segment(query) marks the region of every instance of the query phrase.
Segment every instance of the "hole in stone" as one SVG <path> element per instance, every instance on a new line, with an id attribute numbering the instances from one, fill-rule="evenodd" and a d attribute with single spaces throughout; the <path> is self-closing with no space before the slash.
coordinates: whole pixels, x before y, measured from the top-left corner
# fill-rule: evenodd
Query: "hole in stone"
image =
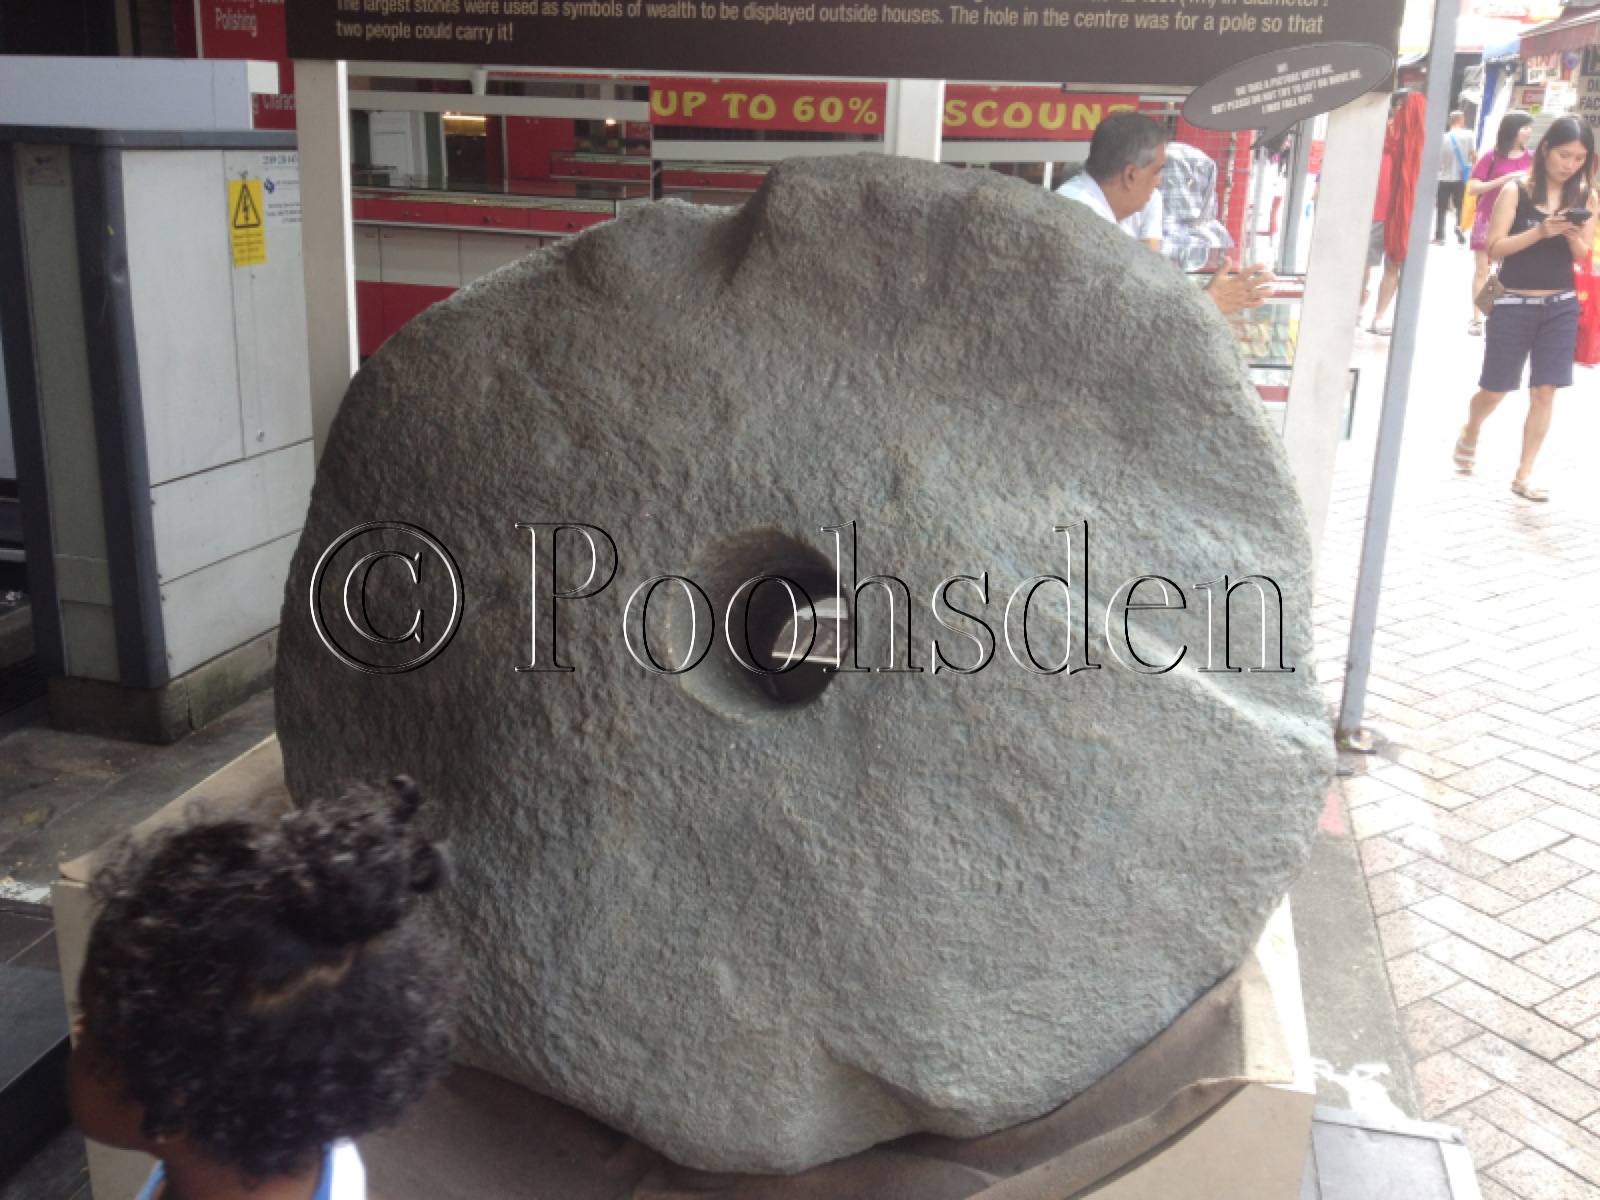
<path id="1" fill-rule="evenodd" d="M 716 640 L 701 666 L 679 677 L 692 694 L 720 712 L 747 717 L 790 710 L 816 700 L 833 681 L 841 654 L 849 648 L 849 610 L 835 593 L 834 565 L 821 551 L 776 528 L 756 528 L 722 537 L 696 554 L 688 572 L 710 595 L 717 622 Z M 666 636 L 675 656 L 685 652 L 690 635 L 687 611 L 675 608 L 666 623 Z M 726 630 L 730 625 L 738 656 L 729 647 Z M 739 658 L 765 671 L 751 670 Z"/>

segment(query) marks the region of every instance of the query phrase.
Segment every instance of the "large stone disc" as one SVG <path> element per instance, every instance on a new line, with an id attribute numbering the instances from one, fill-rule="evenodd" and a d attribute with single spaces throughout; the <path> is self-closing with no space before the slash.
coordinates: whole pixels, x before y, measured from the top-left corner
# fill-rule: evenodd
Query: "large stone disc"
<path id="1" fill-rule="evenodd" d="M 291 791 L 303 799 L 355 777 L 414 774 L 460 868 L 444 905 L 470 971 L 465 1037 L 471 1060 L 581 1108 L 692 1166 L 790 1172 L 916 1129 L 971 1136 L 1040 1115 L 1079 1093 L 1141 1046 L 1240 960 L 1305 860 L 1332 763 L 1329 723 L 1312 674 L 1310 557 L 1292 481 L 1224 321 L 1189 279 L 1083 206 L 997 175 L 868 156 L 785 164 L 741 211 L 656 204 L 501 270 L 432 309 L 392 339 L 353 381 L 330 438 L 286 594 L 277 705 Z M 833 526 L 856 521 L 860 575 L 896 575 L 910 585 L 913 660 L 923 673 L 819 674 L 792 691 L 739 667 L 722 641 L 687 675 L 647 673 L 623 644 L 622 610 L 638 583 L 667 572 L 695 579 L 721 615 L 738 583 L 762 573 L 794 577 L 819 601 L 832 578 Z M 318 556 L 345 531 L 366 521 L 410 521 L 449 547 L 465 586 L 460 632 L 436 659 L 406 674 L 364 674 L 335 659 L 312 628 L 307 597 Z M 621 568 L 606 591 L 558 604 L 564 674 L 529 671 L 530 522 L 589 522 L 615 539 Z M 1100 669 L 1035 675 L 1008 654 L 1001 618 L 1014 587 L 1042 574 L 1080 579 L 1081 535 L 1051 529 L 1089 521 L 1089 657 Z M 1282 672 L 1223 672 L 1224 646 L 1207 624 L 1220 577 L 1267 576 L 1282 592 Z M 398 634 L 423 596 L 430 639 L 446 605 L 437 561 L 423 564 L 421 587 L 385 560 L 368 579 L 374 631 Z M 929 640 L 962 667 L 977 659 L 974 641 L 935 624 L 927 600 L 942 579 L 988 572 L 989 598 L 959 583 L 948 598 L 990 624 L 998 653 L 980 673 L 930 672 Z M 1121 584 L 1140 575 L 1166 576 L 1174 612 L 1138 610 L 1127 619 L 1138 655 L 1170 672 L 1139 674 L 1107 644 L 1106 605 Z M 1057 586 L 1033 593 L 1025 650 L 1013 606 L 1014 648 L 1053 666 L 1084 629 Z M 1261 605 L 1250 585 L 1233 598 L 1233 666 L 1262 666 Z M 687 640 L 683 595 L 669 586 L 654 597 L 655 654 L 669 665 Z M 864 665 L 885 664 L 884 588 L 868 589 L 854 609 Z M 1278 666 L 1274 614 L 1264 664 Z"/>

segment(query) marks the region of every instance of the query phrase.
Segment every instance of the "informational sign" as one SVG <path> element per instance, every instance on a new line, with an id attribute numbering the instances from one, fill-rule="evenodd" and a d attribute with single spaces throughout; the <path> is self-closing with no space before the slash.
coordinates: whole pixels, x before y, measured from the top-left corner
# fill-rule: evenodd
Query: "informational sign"
<path id="1" fill-rule="evenodd" d="M 66 187 L 69 179 L 67 150 L 63 147 L 36 147 L 27 147 L 23 154 L 24 170 L 24 181 L 29 186 Z"/>
<path id="2" fill-rule="evenodd" d="M 1543 56 L 1530 56 L 1523 61 L 1524 79 L 1529 84 L 1540 84 L 1560 78 L 1562 71 L 1561 53 Z"/>
<path id="3" fill-rule="evenodd" d="M 1345 40 L 1397 47 L 1402 0 L 802 0 L 788 3 L 771 0 L 286 0 L 289 56 L 297 59 L 426 62 L 810 76 L 985 79 L 1000 82 L 1098 81 L 1111 84 L 1192 86 L 1245 59 L 1316 40 Z"/>
<path id="4" fill-rule="evenodd" d="M 298 160 L 298 154 L 293 152 L 280 152 L 261 155 L 261 187 L 263 195 L 262 213 L 268 226 L 298 226 L 301 222 L 301 207 Z"/>
<path id="5" fill-rule="evenodd" d="M 811 80 L 738 80 L 657 78 L 650 81 L 651 113 L 656 124 L 693 128 L 879 134 L 887 95 L 885 84 Z M 1138 108 L 1136 97 L 1106 93 L 1065 93 L 1060 89 L 951 84 L 946 90 L 943 136 L 991 140 L 1088 141 L 1104 115 Z"/>
<path id="6" fill-rule="evenodd" d="M 1326 43 L 1296 47 L 1239 63 L 1195 88 L 1183 105 L 1183 118 L 1198 128 L 1227 131 L 1261 130 L 1268 140 L 1290 129 L 1301 120 L 1339 107 L 1381 85 L 1393 72 L 1395 55 L 1379 46 L 1345 43 Z"/>
<path id="7" fill-rule="evenodd" d="M 296 125 L 294 98 L 293 68 L 287 51 L 284 0 L 196 0 L 196 37 L 199 57 L 207 59 L 243 59 L 277 62 L 279 70 L 279 93 L 253 95 L 254 124 L 257 129 L 294 129 Z"/>
<path id="8" fill-rule="evenodd" d="M 1576 103 L 1574 109 L 1575 113 L 1581 116 L 1593 127 L 1600 128 L 1600 74 L 1587 74 L 1579 78 Z"/>
<path id="9" fill-rule="evenodd" d="M 262 181 L 257 179 L 228 180 L 228 216 L 233 266 L 237 268 L 259 265 L 266 263 L 265 221 Z"/>

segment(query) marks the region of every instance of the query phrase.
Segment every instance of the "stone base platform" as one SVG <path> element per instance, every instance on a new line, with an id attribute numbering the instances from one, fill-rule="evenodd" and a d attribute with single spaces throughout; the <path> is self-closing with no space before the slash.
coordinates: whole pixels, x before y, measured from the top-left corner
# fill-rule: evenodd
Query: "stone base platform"
<path id="1" fill-rule="evenodd" d="M 713 1175 L 680 1167 L 643 1145 L 568 1107 L 481 1071 L 461 1066 L 396 1129 L 367 1138 L 362 1145 L 374 1195 L 389 1200 L 890 1200 L 1067 1200 L 1092 1192 L 1098 1200 L 1295 1200 L 1301 1193 L 1315 1097 L 1291 917 L 1285 901 L 1244 963 L 1188 1009 L 1166 1031 L 1094 1087 L 1047 1116 L 985 1137 L 961 1140 L 925 1135 L 908 1137 L 793 1176 Z M 149 830 L 194 813 L 280 812 L 288 803 L 276 739 L 267 739 L 135 828 Z M 93 854 L 64 864 L 53 894 L 65 990 L 74 994 L 92 914 L 86 883 L 94 868 Z M 128 1200 L 150 1170 L 148 1158 L 89 1145 L 95 1200 Z"/>

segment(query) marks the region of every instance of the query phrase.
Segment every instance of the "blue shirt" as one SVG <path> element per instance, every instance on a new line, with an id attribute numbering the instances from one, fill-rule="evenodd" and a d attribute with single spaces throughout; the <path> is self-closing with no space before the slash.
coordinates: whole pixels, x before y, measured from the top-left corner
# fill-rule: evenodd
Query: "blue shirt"
<path id="1" fill-rule="evenodd" d="M 365 1171 L 353 1142 L 342 1140 L 327 1147 L 317 1188 L 312 1200 L 366 1200 Z M 149 1178 L 134 1200 L 152 1200 L 165 1178 L 164 1164 L 158 1162 Z"/>

